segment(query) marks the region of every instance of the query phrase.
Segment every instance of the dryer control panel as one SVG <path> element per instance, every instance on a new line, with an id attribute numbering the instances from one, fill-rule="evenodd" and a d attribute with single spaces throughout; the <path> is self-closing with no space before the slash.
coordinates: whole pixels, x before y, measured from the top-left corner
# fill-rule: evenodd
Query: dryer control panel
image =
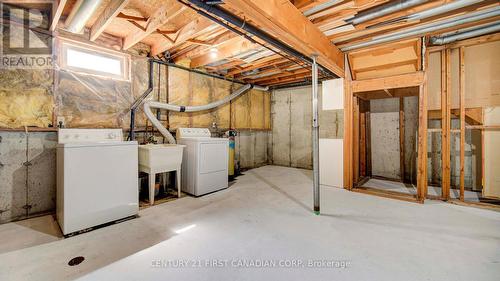
<path id="1" fill-rule="evenodd" d="M 176 138 L 209 138 L 211 137 L 211 133 L 209 129 L 207 128 L 178 128 L 176 132 Z"/>

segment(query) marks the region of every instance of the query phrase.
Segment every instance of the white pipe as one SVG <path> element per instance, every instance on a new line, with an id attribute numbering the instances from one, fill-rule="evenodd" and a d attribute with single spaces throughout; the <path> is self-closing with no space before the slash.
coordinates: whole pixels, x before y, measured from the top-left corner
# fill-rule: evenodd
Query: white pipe
<path id="1" fill-rule="evenodd" d="M 229 102 L 235 98 L 246 92 L 252 88 L 259 90 L 267 90 L 267 87 L 253 86 L 248 84 L 239 88 L 232 94 L 220 100 L 205 105 L 199 106 L 183 106 L 175 105 L 153 101 L 146 101 L 144 104 L 144 111 L 146 116 L 152 123 L 168 141 L 169 143 L 173 144 L 177 143 L 175 139 L 172 135 L 161 123 L 152 112 L 151 108 L 165 109 L 166 110 L 181 112 L 194 112 L 208 110 L 215 108 Z"/>
<path id="2" fill-rule="evenodd" d="M 67 18 L 65 22 L 65 29 L 72 33 L 81 33 L 86 23 L 91 17 L 95 12 L 102 2 L 102 0 L 79 0 L 74 7 Z"/>

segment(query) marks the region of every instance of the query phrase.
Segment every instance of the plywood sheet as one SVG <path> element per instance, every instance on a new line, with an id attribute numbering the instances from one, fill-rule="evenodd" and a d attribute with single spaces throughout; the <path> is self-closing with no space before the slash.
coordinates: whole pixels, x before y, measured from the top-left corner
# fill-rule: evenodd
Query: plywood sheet
<path id="1" fill-rule="evenodd" d="M 417 70 L 414 64 L 408 64 L 404 65 L 396 66 L 382 69 L 368 71 L 356 73 L 356 80 L 368 79 L 375 78 L 385 77 L 415 72 Z"/>
<path id="2" fill-rule="evenodd" d="M 427 85 L 428 89 L 428 110 L 437 110 L 441 108 L 441 52 L 434 52 L 429 54 L 428 59 L 429 57 L 428 66 L 428 75 L 427 73 L 428 81 Z"/>
<path id="3" fill-rule="evenodd" d="M 471 46 L 465 48 L 465 95 L 466 99 L 465 103 L 467 108 L 496 106 L 500 106 L 500 74 L 500 41 L 496 41 L 483 44 Z M 440 109 L 441 76 L 440 55 L 439 51 L 429 54 L 428 91 L 428 106 L 429 110 L 433 110 Z M 451 94 L 452 108 L 459 108 L 458 90 L 459 68 L 458 49 L 452 49 L 450 58 L 451 68 Z"/>

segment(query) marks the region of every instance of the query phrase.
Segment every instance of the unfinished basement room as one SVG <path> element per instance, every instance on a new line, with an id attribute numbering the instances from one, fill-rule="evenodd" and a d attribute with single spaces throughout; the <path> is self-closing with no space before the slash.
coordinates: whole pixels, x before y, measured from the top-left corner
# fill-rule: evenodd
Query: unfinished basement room
<path id="1" fill-rule="evenodd" d="M 231 281 L 236 280 L 327 280 L 500 281 L 500 0 L 0 0 L 0 281 L 119 280 Z"/>

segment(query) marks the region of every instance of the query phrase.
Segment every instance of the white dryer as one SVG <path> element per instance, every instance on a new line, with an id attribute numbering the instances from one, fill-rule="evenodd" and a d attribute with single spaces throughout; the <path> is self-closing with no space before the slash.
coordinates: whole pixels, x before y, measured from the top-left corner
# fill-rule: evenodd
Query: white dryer
<path id="1" fill-rule="evenodd" d="M 138 194 L 138 144 L 134 141 L 123 141 L 122 129 L 60 129 L 58 134 L 59 142 L 57 149 L 57 219 L 64 235 L 128 217 L 137 214 L 139 209 Z"/>
<path id="2" fill-rule="evenodd" d="M 224 138 L 212 138 L 209 129 L 205 128 L 178 128 L 176 136 L 178 144 L 186 145 L 183 156 L 182 167 L 182 191 L 195 196 L 199 196 L 214 192 L 228 187 L 228 139 Z"/>

